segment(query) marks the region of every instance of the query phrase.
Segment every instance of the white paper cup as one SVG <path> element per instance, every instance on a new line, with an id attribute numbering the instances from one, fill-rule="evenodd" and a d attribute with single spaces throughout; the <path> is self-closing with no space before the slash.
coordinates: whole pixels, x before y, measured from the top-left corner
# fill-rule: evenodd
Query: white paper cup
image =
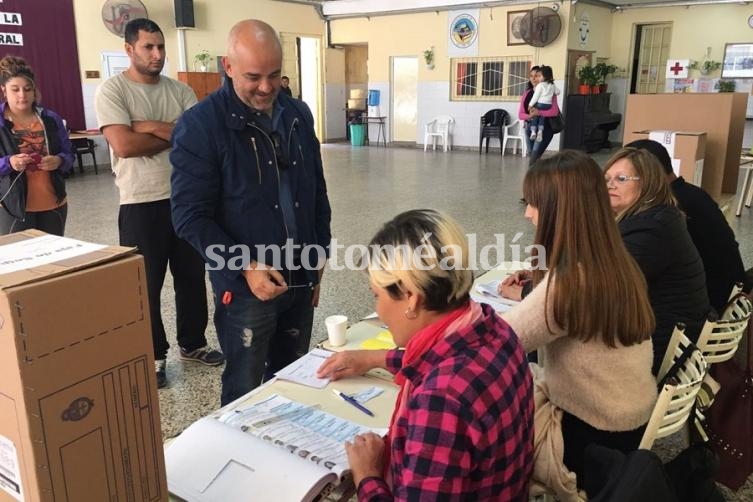
<path id="1" fill-rule="evenodd" d="M 341 346 L 346 343 L 347 317 L 342 315 L 335 315 L 325 318 L 325 324 L 327 329 L 329 340 L 329 344 L 334 347 Z"/>

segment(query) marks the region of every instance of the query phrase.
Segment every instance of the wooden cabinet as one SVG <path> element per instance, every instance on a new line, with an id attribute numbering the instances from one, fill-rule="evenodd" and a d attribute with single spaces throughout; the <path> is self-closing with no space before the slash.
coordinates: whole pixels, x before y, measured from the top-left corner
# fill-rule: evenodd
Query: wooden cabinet
<path id="1" fill-rule="evenodd" d="M 178 72 L 178 80 L 190 86 L 194 91 L 198 100 L 201 100 L 209 94 L 221 86 L 221 77 L 220 73 L 214 72 Z"/>

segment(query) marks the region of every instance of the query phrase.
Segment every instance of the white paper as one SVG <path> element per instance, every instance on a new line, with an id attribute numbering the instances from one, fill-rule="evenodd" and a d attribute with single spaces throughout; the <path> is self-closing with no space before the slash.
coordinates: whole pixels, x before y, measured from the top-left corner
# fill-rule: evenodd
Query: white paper
<path id="1" fill-rule="evenodd" d="M 499 280 L 495 280 L 484 283 L 478 283 L 470 295 L 472 299 L 480 303 L 485 303 L 493 307 L 498 312 L 505 312 L 514 306 L 519 304 L 520 302 L 503 297 L 497 293 L 497 287 L 503 281 Z"/>
<path id="2" fill-rule="evenodd" d="M 170 443 L 165 453 L 169 491 L 189 502 L 209 502 L 257 499 L 254 494 L 281 502 L 306 501 L 314 499 L 328 483 L 337 483 L 337 475 L 321 468 L 315 463 L 302 461 L 284 450 L 209 417 L 205 417 L 192 425 Z"/>
<path id="3" fill-rule="evenodd" d="M 191 502 L 210 502 L 244 500 L 274 500 L 278 502 L 314 501 L 329 485 L 338 485 L 349 468 L 343 442 L 351 441 L 355 435 L 371 431 L 381 435 L 386 434 L 386 429 L 368 428 L 322 411 L 316 406 L 306 405 L 275 394 L 251 405 L 226 411 L 219 418 L 205 417 L 193 424 L 167 446 L 165 454 L 169 491 Z"/>
<path id="4" fill-rule="evenodd" d="M 2 490 L 17 500 L 24 501 L 23 490 L 21 485 L 20 470 L 16 448 L 13 442 L 5 436 L 0 435 L 0 490 Z"/>
<path id="5" fill-rule="evenodd" d="M 277 379 L 292 381 L 304 385 L 316 388 L 324 388 L 331 380 L 327 378 L 323 379 L 316 377 L 316 371 L 327 358 L 334 354 L 333 352 L 322 349 L 315 348 L 310 352 L 276 373 Z"/>
<path id="6" fill-rule="evenodd" d="M 0 257 L 0 274 L 6 274 L 36 267 L 79 256 L 105 248 L 106 246 L 53 235 L 45 235 L 2 246 L 2 257 Z"/>
<path id="7" fill-rule="evenodd" d="M 699 187 L 701 186 L 702 182 L 704 163 L 705 158 L 696 160 L 694 176 L 692 182 L 695 185 Z"/>

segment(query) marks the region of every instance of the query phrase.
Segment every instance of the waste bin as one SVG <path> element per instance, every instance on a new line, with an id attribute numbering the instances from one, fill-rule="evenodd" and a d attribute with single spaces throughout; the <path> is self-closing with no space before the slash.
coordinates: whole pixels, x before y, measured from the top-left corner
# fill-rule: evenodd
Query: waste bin
<path id="1" fill-rule="evenodd" d="M 368 106 L 379 106 L 380 102 L 380 91 L 378 90 L 369 90 L 368 93 Z"/>
<path id="2" fill-rule="evenodd" d="M 350 124 L 350 138 L 352 146 L 364 146 L 364 130 L 365 126 L 362 124 Z"/>

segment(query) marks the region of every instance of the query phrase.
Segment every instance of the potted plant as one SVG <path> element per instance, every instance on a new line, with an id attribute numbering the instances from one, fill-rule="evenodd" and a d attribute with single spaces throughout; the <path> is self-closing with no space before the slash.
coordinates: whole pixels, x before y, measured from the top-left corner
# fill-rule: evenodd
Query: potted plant
<path id="1" fill-rule="evenodd" d="M 434 68 L 434 52 L 433 47 L 423 51 L 423 55 L 426 67 L 426 68 L 430 70 Z"/>
<path id="2" fill-rule="evenodd" d="M 721 62 L 706 59 L 702 62 L 694 61 L 687 67 L 690 69 L 699 70 L 702 75 L 708 75 L 712 72 L 718 70 L 721 66 Z"/>
<path id="3" fill-rule="evenodd" d="M 735 92 L 736 86 L 736 84 L 734 80 L 720 80 L 718 86 L 719 84 L 719 92 L 722 93 L 730 93 Z"/>
<path id="4" fill-rule="evenodd" d="M 600 92 L 604 93 L 607 89 L 606 79 L 608 75 L 613 74 L 618 70 L 618 66 L 609 64 L 603 62 L 599 62 L 594 66 L 594 70 L 598 78 L 598 84 L 600 88 Z"/>
<path id="5" fill-rule="evenodd" d="M 579 87 L 579 94 L 590 94 L 599 92 L 598 84 L 599 78 L 594 67 L 590 65 L 586 65 L 579 70 L 578 74 L 581 84 Z"/>
<path id="6" fill-rule="evenodd" d="M 212 61 L 212 57 L 208 51 L 203 50 L 195 55 L 195 65 L 198 65 L 198 69 L 203 72 L 208 71 L 208 64 Z"/>

